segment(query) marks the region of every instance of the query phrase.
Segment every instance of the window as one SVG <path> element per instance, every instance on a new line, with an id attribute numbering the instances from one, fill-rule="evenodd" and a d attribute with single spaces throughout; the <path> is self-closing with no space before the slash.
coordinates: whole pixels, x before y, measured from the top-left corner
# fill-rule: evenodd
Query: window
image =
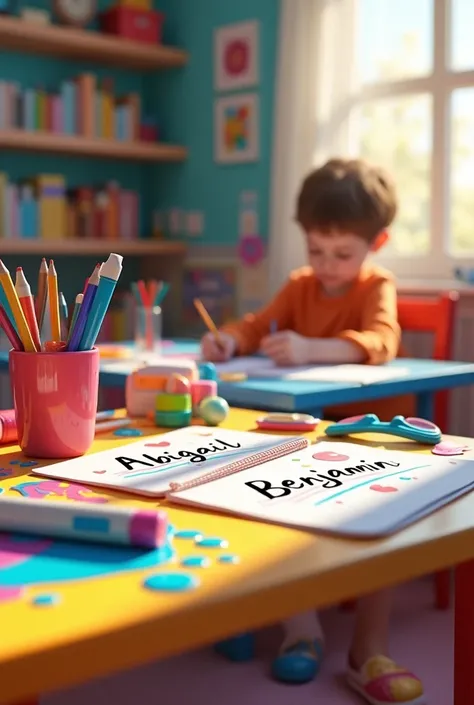
<path id="1" fill-rule="evenodd" d="M 319 50 L 316 109 L 316 135 L 315 164 L 332 155 L 363 156 L 386 167 L 396 178 L 400 200 L 400 207 L 389 244 L 378 258 L 398 275 L 407 278 L 452 278 L 455 266 L 474 266 L 474 42 L 471 34 L 474 23 L 474 0 L 321 0 L 321 14 L 316 28 Z"/>

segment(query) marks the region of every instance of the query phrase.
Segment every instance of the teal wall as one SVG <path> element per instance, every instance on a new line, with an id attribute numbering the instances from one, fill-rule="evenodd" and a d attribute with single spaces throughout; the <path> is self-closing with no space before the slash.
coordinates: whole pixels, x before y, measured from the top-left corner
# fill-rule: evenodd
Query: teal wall
<path id="1" fill-rule="evenodd" d="M 238 196 L 243 189 L 258 192 L 260 211 L 260 234 L 265 237 L 268 232 L 268 213 L 274 104 L 274 89 L 279 11 L 280 0 L 158 0 L 158 5 L 166 14 L 166 38 L 169 42 L 186 48 L 190 54 L 189 64 L 182 70 L 171 73 L 159 73 L 147 79 L 147 95 L 163 123 L 166 138 L 186 145 L 191 153 L 185 165 L 161 166 L 156 168 L 154 188 L 158 204 L 166 208 L 174 207 L 202 211 L 205 217 L 205 231 L 202 238 L 192 240 L 193 244 L 235 244 L 238 233 Z M 247 88 L 241 92 L 256 91 L 260 96 L 260 160 L 254 163 L 231 165 L 218 165 L 213 160 L 213 118 L 214 100 L 219 95 L 226 94 L 214 92 L 213 59 L 213 33 L 216 26 L 257 19 L 260 23 L 260 83 L 254 88 Z"/>
<path id="2" fill-rule="evenodd" d="M 0 169 L 16 180 L 42 172 L 65 174 L 69 186 L 91 183 L 99 184 L 114 178 L 126 187 L 140 191 L 142 198 L 142 236 L 149 234 L 152 208 L 166 209 L 174 207 L 202 211 L 205 217 L 205 234 L 195 244 L 234 244 L 237 239 L 238 195 L 243 190 L 255 190 L 259 195 L 261 236 L 267 236 L 275 72 L 279 7 L 279 0 L 157 0 L 157 7 L 166 13 L 165 41 L 186 48 L 190 55 L 189 65 L 182 69 L 159 72 L 150 75 L 98 67 L 94 64 L 60 61 L 48 58 L 9 53 L 0 53 L 0 79 L 16 81 L 27 87 L 41 86 L 53 90 L 64 80 L 87 70 L 113 77 L 117 94 L 139 90 L 146 113 L 157 116 L 162 128 L 163 139 L 187 145 L 190 155 L 187 163 L 172 165 L 144 165 L 125 162 L 11 152 L 0 154 Z M 216 26 L 252 19 L 260 20 L 260 83 L 255 88 L 260 98 L 260 160 L 251 164 L 220 166 L 213 162 L 213 106 L 216 95 L 213 85 L 213 31 Z M 55 257 L 62 287 L 70 301 L 82 289 L 84 278 L 92 271 L 96 257 L 71 257 Z M 39 258 L 35 256 L 22 257 L 14 255 L 2 258 L 10 269 L 22 264 L 32 283 L 36 280 Z M 121 283 L 124 287 L 137 276 L 137 261 L 126 257 Z M 50 0 L 27 1 L 28 6 L 50 7 Z M 111 3 L 103 1 L 101 8 Z"/>

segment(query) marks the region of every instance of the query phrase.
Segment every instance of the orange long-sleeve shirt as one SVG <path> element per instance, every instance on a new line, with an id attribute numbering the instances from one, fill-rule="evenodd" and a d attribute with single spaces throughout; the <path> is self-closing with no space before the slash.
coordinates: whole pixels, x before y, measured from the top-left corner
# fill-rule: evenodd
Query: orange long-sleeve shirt
<path id="1" fill-rule="evenodd" d="M 387 271 L 373 264 L 365 264 L 358 277 L 343 296 L 331 297 L 326 295 L 312 269 L 307 267 L 294 271 L 286 284 L 269 304 L 258 312 L 246 315 L 242 320 L 225 325 L 222 330 L 233 335 L 237 341 L 237 350 L 239 355 L 250 355 L 257 352 L 262 338 L 270 333 L 274 321 L 279 331 L 290 330 L 309 338 L 338 338 L 350 341 L 364 350 L 367 364 L 383 364 L 402 354 L 401 347 L 401 333 L 397 318 L 397 294 L 393 276 Z M 411 396 L 373 402 L 369 406 L 353 405 L 335 410 L 336 417 L 345 414 L 345 409 L 351 413 L 376 413 L 383 419 L 397 414 L 414 415 L 414 404 Z"/>

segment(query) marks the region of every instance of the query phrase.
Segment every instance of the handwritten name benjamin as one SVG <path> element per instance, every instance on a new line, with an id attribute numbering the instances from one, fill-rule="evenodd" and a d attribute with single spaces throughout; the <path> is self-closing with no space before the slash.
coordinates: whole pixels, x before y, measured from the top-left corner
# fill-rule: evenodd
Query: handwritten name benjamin
<path id="1" fill-rule="evenodd" d="M 156 456 L 148 453 L 143 453 L 139 458 L 123 457 L 125 456 L 116 457 L 115 460 L 128 470 L 133 472 L 134 466 L 153 467 L 170 464 L 174 461 L 179 461 L 183 459 L 187 459 L 192 463 L 201 463 L 207 460 L 209 455 L 225 451 L 229 449 L 237 449 L 241 447 L 241 443 L 230 443 L 216 439 L 206 446 L 200 447 L 194 451 L 190 450 L 180 450 L 175 452 L 165 451 Z"/>
<path id="2" fill-rule="evenodd" d="M 309 486 L 315 486 L 319 484 L 323 489 L 334 489 L 343 485 L 343 480 L 339 478 L 348 477 L 369 472 L 376 472 L 384 469 L 388 467 L 399 467 L 400 463 L 389 461 L 377 461 L 370 463 L 361 460 L 360 464 L 350 467 L 329 469 L 325 473 L 314 470 L 308 470 L 312 474 L 305 477 L 299 477 L 295 479 L 283 479 L 279 485 L 275 485 L 266 480 L 257 480 L 245 482 L 245 485 L 258 492 L 269 499 L 275 499 L 284 497 L 289 495 L 294 491 L 305 489 Z"/>

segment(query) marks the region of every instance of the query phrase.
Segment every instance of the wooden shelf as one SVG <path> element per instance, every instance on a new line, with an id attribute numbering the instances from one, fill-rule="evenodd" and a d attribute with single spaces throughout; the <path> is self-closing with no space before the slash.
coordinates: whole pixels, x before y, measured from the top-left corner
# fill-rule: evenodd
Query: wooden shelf
<path id="1" fill-rule="evenodd" d="M 60 240 L 38 239 L 30 240 L 18 238 L 0 238 L 0 256 L 9 254 L 34 255 L 84 255 L 109 253 L 114 251 L 120 254 L 133 256 L 152 255 L 184 255 L 186 250 L 185 243 L 150 239 L 136 240 L 130 240 L 68 239 Z"/>
<path id="2" fill-rule="evenodd" d="M 159 45 L 145 44 L 96 32 L 52 25 L 41 26 L 18 18 L 0 17 L 0 50 L 6 50 L 100 63 L 105 65 L 143 71 L 161 68 L 181 66 L 187 62 L 187 53 L 180 49 Z"/>
<path id="3" fill-rule="evenodd" d="M 184 161 L 187 156 L 187 150 L 182 146 L 163 143 L 128 141 L 120 141 L 112 139 L 90 138 L 80 136 L 38 131 L 31 132 L 23 130 L 14 129 L 10 130 L 0 130 L 0 149 L 8 149 L 24 151 L 31 151 L 112 159 L 151 162 L 163 162 Z"/>

